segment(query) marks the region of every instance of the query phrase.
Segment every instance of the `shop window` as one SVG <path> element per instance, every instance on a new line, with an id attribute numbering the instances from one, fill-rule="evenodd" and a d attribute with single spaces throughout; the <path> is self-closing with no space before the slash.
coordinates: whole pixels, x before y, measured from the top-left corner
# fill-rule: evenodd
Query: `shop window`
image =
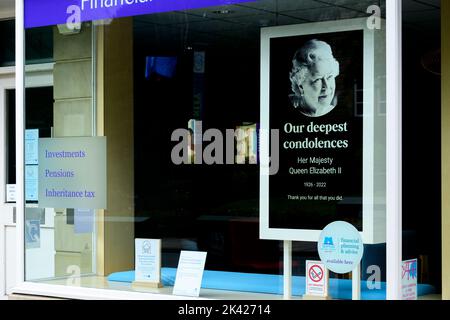
<path id="1" fill-rule="evenodd" d="M 194 125 L 201 122 L 203 132 L 213 128 L 223 133 L 230 129 L 259 127 L 261 120 L 261 28 L 303 26 L 310 23 L 361 18 L 385 19 L 385 1 L 364 1 L 263 0 L 219 7 L 157 13 L 108 20 L 83 22 L 78 32 L 61 32 L 61 27 L 30 28 L 27 32 L 27 64 L 53 62 L 54 88 L 27 89 L 26 129 L 40 129 L 39 137 L 54 137 L 61 139 L 107 137 L 107 186 L 100 190 L 108 194 L 107 207 L 78 208 L 73 205 L 45 209 L 47 227 L 40 243 L 27 247 L 27 280 L 66 285 L 92 286 L 106 281 L 111 274 L 134 270 L 134 238 L 162 239 L 162 267 L 176 268 L 181 250 L 207 251 L 207 270 L 279 275 L 282 271 L 282 241 L 260 240 L 259 226 L 260 206 L 260 170 L 258 160 L 257 135 L 243 154 L 245 164 L 175 164 L 170 157 L 174 144 L 170 137 L 177 128 L 189 129 L 190 140 L 200 139 Z M 426 201 L 418 200 L 419 206 L 409 202 L 405 207 L 405 258 L 419 257 L 422 269 L 421 280 L 435 285 L 439 282 L 437 249 L 430 250 L 426 243 L 416 246 L 415 241 L 428 232 L 418 228 L 420 213 L 426 211 Z M 364 72 L 362 67 L 354 77 L 346 76 L 345 83 L 350 89 L 344 97 L 351 118 L 362 125 L 367 118 L 386 116 L 386 90 L 381 84 L 373 94 L 377 97 L 372 114 L 365 114 Z M 435 82 L 427 72 L 434 69 L 424 51 L 423 59 L 406 60 L 406 64 L 415 66 L 407 71 L 406 92 L 410 92 L 408 105 L 418 109 L 420 97 L 424 99 L 422 84 L 433 98 L 420 103 L 439 105 Z M 362 280 L 372 279 L 371 270 L 381 270 L 377 281 L 385 283 L 386 254 L 384 240 L 367 246 L 362 265 Z M 421 136 L 418 113 L 405 113 L 406 133 L 415 134 L 417 139 L 406 140 L 407 172 L 416 172 L 420 165 L 414 158 Z M 317 243 L 301 241 L 293 243 L 294 276 L 305 276 L 305 260 L 318 260 Z M 330 43 L 346 46 L 341 62 L 343 67 L 355 64 L 362 65 L 363 48 L 362 33 L 355 35 L 354 42 L 337 41 L 329 29 Z M 356 225 L 362 231 L 362 198 L 341 204 L 338 214 Z M 326 218 L 330 207 L 310 211 L 307 219 L 296 219 L 295 225 L 320 226 Z M 386 144 L 380 143 L 374 149 L 375 167 L 384 167 Z M 419 199 L 417 185 L 405 174 L 406 195 Z M 352 169 L 360 171 L 351 175 L 345 184 L 361 186 L 362 170 L 355 165 Z M 384 68 L 378 68 L 371 80 L 382 84 L 386 79 Z M 434 114 L 426 137 L 436 137 L 437 119 Z M 426 191 L 435 204 L 440 190 L 430 188 Z M 40 261 L 42 269 L 30 271 L 30 265 Z M 354 51 L 361 52 L 360 60 L 347 57 Z M 384 179 L 384 171 L 378 177 L 369 177 L 368 186 L 376 179 Z M 433 214 L 433 221 L 427 221 L 433 231 L 438 221 Z M 348 280 L 349 276 L 332 274 L 333 279 Z M 414 47 L 415 37 L 407 37 L 406 44 Z M 29 211 L 31 221 L 37 222 L 37 213 Z M 382 200 L 376 209 L 383 212 L 385 204 Z M 385 57 L 384 46 L 375 58 Z M 417 43 L 432 41 L 423 35 Z M 14 150 L 10 150 L 10 163 L 14 163 Z M 281 83 L 290 82 L 287 72 Z M 338 289 L 339 296 L 346 298 L 344 290 Z M 437 159 L 434 147 L 431 152 L 433 161 Z M 14 183 L 14 175 L 9 172 L 9 182 Z M 189 156 L 195 158 L 195 149 L 191 148 Z M 292 66 L 292 57 L 284 64 Z M 381 199 L 386 190 L 378 190 Z M 284 104 L 289 105 L 289 91 Z M 433 212 L 440 209 L 431 204 Z M 8 99 L 14 101 L 12 91 Z M 239 148 L 233 143 L 233 152 Z M 433 178 L 440 173 L 433 171 Z"/>

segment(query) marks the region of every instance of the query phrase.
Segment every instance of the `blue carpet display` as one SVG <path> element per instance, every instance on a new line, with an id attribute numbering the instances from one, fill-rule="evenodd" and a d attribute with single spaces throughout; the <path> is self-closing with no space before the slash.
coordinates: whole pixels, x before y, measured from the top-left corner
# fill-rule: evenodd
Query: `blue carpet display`
<path id="1" fill-rule="evenodd" d="M 205 289 L 210 289 L 271 294 L 283 295 L 283 276 L 279 275 L 273 275 L 214 271 L 205 270 L 204 273 L 201 287 Z M 330 279 L 329 290 L 330 296 L 335 299 L 351 300 L 352 296 L 352 281 L 341 279 Z M 362 300 L 386 300 L 386 282 L 380 282 L 380 289 L 368 290 L 365 280 L 361 284 L 361 296 Z M 134 281 L 135 277 L 134 271 L 127 271 L 114 273 L 108 276 L 108 281 L 126 282 L 130 283 Z M 173 286 L 175 281 L 176 273 L 177 268 L 162 268 L 161 272 L 162 276 L 162 282 L 164 286 Z M 295 296 L 302 296 L 305 292 L 305 277 L 293 276 L 292 293 Z M 423 284 L 418 284 L 418 296 L 431 294 L 435 292 L 434 286 Z"/>

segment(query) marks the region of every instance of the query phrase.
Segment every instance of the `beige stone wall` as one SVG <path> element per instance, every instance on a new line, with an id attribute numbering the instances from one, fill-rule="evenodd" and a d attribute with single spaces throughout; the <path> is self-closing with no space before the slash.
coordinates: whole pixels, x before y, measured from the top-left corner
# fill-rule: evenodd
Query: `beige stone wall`
<path id="1" fill-rule="evenodd" d="M 92 79 L 92 28 L 84 25 L 80 34 L 72 35 L 61 35 L 56 27 L 54 33 L 54 55 L 55 59 L 54 78 L 54 137 L 90 136 L 94 135 L 107 136 L 107 210 L 97 210 L 96 261 L 96 270 L 93 270 L 92 252 L 93 239 L 91 234 L 75 234 L 73 225 L 67 224 L 67 213 L 65 209 L 58 209 L 55 221 L 55 256 L 56 276 L 67 275 L 67 266 L 74 265 L 80 266 L 82 274 L 94 271 L 100 275 L 107 275 L 113 272 L 134 269 L 134 153 L 133 120 L 133 18 L 115 19 L 111 25 L 98 26 L 97 31 L 95 59 L 96 71 L 95 84 Z M 95 108 L 93 108 L 93 86 L 95 86 Z"/>
<path id="2" fill-rule="evenodd" d="M 67 35 L 60 34 L 58 28 L 54 26 L 54 57 L 55 61 L 54 72 L 54 129 L 53 133 L 54 137 L 92 136 L 93 123 L 92 84 L 92 29 L 84 24 L 82 30 L 79 34 Z M 67 209 L 56 209 L 55 226 L 55 277 L 68 275 L 68 267 L 72 265 L 78 266 L 83 274 L 93 272 L 92 258 L 93 250 L 93 234 L 74 234 L 74 224 L 67 224 Z"/>
<path id="3" fill-rule="evenodd" d="M 98 28 L 97 44 L 97 130 L 99 135 L 105 135 L 107 139 L 107 158 L 108 166 L 107 170 L 108 208 L 100 213 L 97 229 L 97 274 L 102 275 L 107 275 L 113 272 L 134 269 L 134 151 L 133 118 L 133 22 L 132 18 L 115 19 L 111 25 L 102 26 Z"/>

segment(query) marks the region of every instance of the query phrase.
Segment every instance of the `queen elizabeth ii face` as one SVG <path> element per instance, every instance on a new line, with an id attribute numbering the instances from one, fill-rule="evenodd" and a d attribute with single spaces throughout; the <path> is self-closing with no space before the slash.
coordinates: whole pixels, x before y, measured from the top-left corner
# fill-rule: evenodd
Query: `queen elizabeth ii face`
<path id="1" fill-rule="evenodd" d="M 332 63 L 328 60 L 319 60 L 309 70 L 304 80 L 300 85 L 299 89 L 303 96 L 304 102 L 304 112 L 317 117 L 326 114 L 333 108 L 332 103 L 335 96 L 335 92 L 336 84 L 335 80 L 336 76 Z"/>

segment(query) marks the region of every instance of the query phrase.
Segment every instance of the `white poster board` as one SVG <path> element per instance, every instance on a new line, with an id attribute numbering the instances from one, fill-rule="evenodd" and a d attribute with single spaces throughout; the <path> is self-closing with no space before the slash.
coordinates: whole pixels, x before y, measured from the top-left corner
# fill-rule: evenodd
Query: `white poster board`
<path id="1" fill-rule="evenodd" d="M 316 242 L 324 225 L 336 220 L 356 221 L 355 225 L 361 234 L 365 244 L 385 243 L 385 175 L 385 115 L 377 112 L 385 99 L 385 70 L 386 43 L 384 27 L 380 30 L 368 29 L 366 18 L 360 18 L 264 28 L 261 29 L 261 119 L 260 216 L 260 239 Z M 341 95 L 334 110 L 318 117 L 305 116 L 299 113 L 292 116 L 296 103 L 287 103 L 292 84 L 288 83 L 294 54 L 285 53 L 298 48 L 296 44 L 305 43 L 309 39 L 336 40 L 336 36 L 343 38 L 332 48 L 335 57 L 340 63 L 340 74 L 336 81 L 335 91 Z M 271 172 L 274 161 L 271 157 L 273 142 L 268 138 L 272 129 L 279 129 L 279 148 L 280 152 L 278 173 Z M 352 208 L 349 218 L 342 219 L 336 207 Z M 334 127 L 337 131 L 331 135 L 321 131 L 322 125 Z M 356 87 L 348 84 L 353 74 L 362 79 Z M 319 221 L 315 212 L 320 210 L 326 217 Z M 328 156 L 322 150 L 325 146 L 334 153 Z M 354 155 L 358 155 L 357 165 L 352 166 Z M 360 72 L 349 72 L 357 64 Z M 344 94 L 355 99 L 342 98 Z M 358 44 L 358 51 L 354 47 L 354 43 Z M 350 51 L 350 55 L 344 55 L 345 51 Z M 352 143 L 357 137 L 358 144 Z M 358 56 L 358 64 L 355 60 L 354 56 Z M 351 153 L 341 152 L 351 149 Z M 357 33 L 359 40 L 355 43 Z M 326 211 L 322 206 L 328 206 Z"/>
<path id="2" fill-rule="evenodd" d="M 202 279 L 206 260 L 207 252 L 187 251 L 181 251 L 173 292 L 174 295 L 188 296 L 195 297 L 199 297 Z"/>
<path id="3" fill-rule="evenodd" d="M 11 203 L 16 202 L 16 184 L 7 184 L 6 189 L 6 202 Z"/>

